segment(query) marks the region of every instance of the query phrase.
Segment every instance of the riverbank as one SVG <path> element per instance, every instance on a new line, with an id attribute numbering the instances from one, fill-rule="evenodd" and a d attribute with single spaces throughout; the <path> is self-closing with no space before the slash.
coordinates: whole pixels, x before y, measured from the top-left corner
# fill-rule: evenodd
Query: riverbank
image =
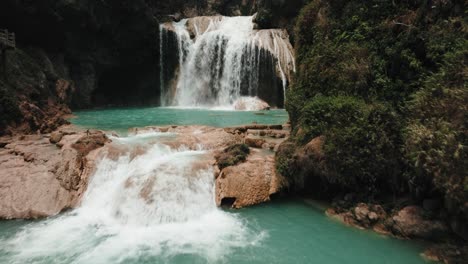
<path id="1" fill-rule="evenodd" d="M 91 131 L 73 126 L 63 126 L 51 134 L 8 137 L 1 138 L 2 146 L 0 153 L 2 172 L 2 185 L 10 188 L 2 188 L 1 218 L 8 219 L 17 218 L 21 219 L 40 218 L 56 215 L 65 210 L 79 206 L 88 186 L 90 178 L 96 171 L 96 167 L 103 157 L 111 157 L 115 160 L 130 153 L 131 159 L 136 159 L 148 151 L 147 146 L 162 144 L 173 149 L 202 150 L 206 152 L 206 157 L 190 166 L 195 170 L 213 168 L 212 174 L 215 192 L 213 198 L 218 206 L 241 208 L 267 202 L 274 198 L 283 196 L 288 188 L 288 182 L 276 172 L 275 155 L 279 145 L 289 137 L 289 125 L 270 125 L 252 124 L 243 126 L 220 128 L 201 126 L 155 126 L 140 128 L 134 128 L 128 131 L 129 137 L 120 137 L 116 134 L 107 136 L 101 131 Z M 429 259 L 449 263 L 462 263 L 466 256 L 466 246 L 449 234 L 448 228 L 439 222 L 428 222 L 420 209 L 411 207 L 396 211 L 376 205 L 360 204 L 356 206 L 345 207 L 343 201 L 337 201 L 324 210 L 329 218 L 338 220 L 352 227 L 371 229 L 379 233 L 396 237 L 400 239 L 426 239 L 431 245 L 424 255 Z M 244 146 L 249 149 L 248 154 L 243 158 L 229 166 L 220 166 L 220 157 L 225 155 L 228 159 L 238 154 L 227 151 L 233 146 Z M 432 237 L 413 236 L 401 234 L 412 234 L 415 229 L 427 234 L 436 233 L 442 236 L 444 240 Z M 150 192 L 145 183 L 140 192 L 144 199 L 148 199 Z M 387 225 L 389 220 L 394 220 L 400 218 L 399 224 Z M 130 150 L 125 144 L 143 144 Z M 394 232 L 398 225 L 400 233 Z"/>

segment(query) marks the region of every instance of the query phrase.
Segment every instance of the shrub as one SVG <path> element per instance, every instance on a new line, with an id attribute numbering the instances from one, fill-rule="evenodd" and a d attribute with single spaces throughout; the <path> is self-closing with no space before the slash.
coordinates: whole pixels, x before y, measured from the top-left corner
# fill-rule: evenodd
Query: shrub
<path id="1" fill-rule="evenodd" d="M 237 164 L 241 162 L 244 162 L 249 154 L 250 154 L 250 150 L 248 146 L 244 144 L 237 144 L 231 146 L 227 148 L 220 154 L 216 156 L 216 161 L 217 159 L 218 166 L 221 170 L 227 167 L 236 165 Z"/>
<path id="2" fill-rule="evenodd" d="M 397 114 L 388 107 L 380 104 L 368 104 L 361 99 L 347 96 L 328 97 L 324 96 L 317 96 L 305 105 L 299 119 L 299 126 L 302 132 L 297 134 L 295 138 L 297 142 L 304 144 L 316 137 L 323 135 L 326 139 L 325 146 L 326 166 L 331 173 L 328 179 L 331 183 L 341 185 L 344 189 L 365 191 L 374 193 L 378 190 L 393 186 L 389 185 L 400 172 L 399 160 L 400 126 Z"/>
<path id="3" fill-rule="evenodd" d="M 419 196 L 427 194 L 434 190 L 444 194 L 449 201 L 453 201 L 457 205 L 461 205 L 468 200 L 468 189 L 466 185 L 468 181 L 468 132 L 467 128 L 468 98 L 468 89 L 466 85 L 468 74 L 466 70 L 466 64 L 468 56 L 467 40 L 460 41 L 454 44 L 455 48 L 453 52 L 447 52 L 442 55 L 443 62 L 438 72 L 428 77 L 422 90 L 414 94 L 412 101 L 408 104 L 409 124 L 405 132 L 405 155 L 414 171 L 408 179 L 412 185 L 413 192 Z"/>
<path id="4" fill-rule="evenodd" d="M 397 2 L 376 0 L 365 1 L 313 0 L 301 12 L 295 27 L 296 52 L 298 69 L 287 96 L 286 107 L 290 115 L 295 143 L 301 145 L 320 135 L 326 136 L 325 150 L 327 158 L 327 169 L 336 171 L 328 180 L 339 184 L 344 188 L 374 192 L 387 189 L 402 190 L 410 184 L 412 189 L 427 195 L 435 191 L 444 194 L 454 201 L 466 201 L 466 170 L 467 120 L 466 115 L 468 103 L 466 81 L 467 35 L 468 29 L 461 1 L 440 1 L 430 4 L 426 1 Z M 404 175 L 409 176 L 405 182 L 401 181 Z"/>

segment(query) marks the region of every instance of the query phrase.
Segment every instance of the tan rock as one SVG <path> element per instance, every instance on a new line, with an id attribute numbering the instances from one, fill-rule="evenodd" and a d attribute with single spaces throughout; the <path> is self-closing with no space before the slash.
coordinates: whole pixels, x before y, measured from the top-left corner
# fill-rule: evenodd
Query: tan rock
<path id="1" fill-rule="evenodd" d="M 249 147 L 256 148 L 262 148 L 265 143 L 266 143 L 265 139 L 256 137 L 246 137 L 245 140 L 245 144 L 249 146 Z"/>
<path id="2" fill-rule="evenodd" d="M 157 140 L 174 148 L 184 147 L 196 150 L 196 149 L 215 150 L 227 147 L 228 146 L 242 142 L 242 136 L 230 133 L 226 129 L 206 126 L 182 126 L 164 127 L 151 126 L 147 127 L 137 129 L 135 128 L 130 130 L 130 134 L 140 134 L 156 132 L 167 133 L 172 137 L 160 138 Z"/>
<path id="3" fill-rule="evenodd" d="M 436 240 L 440 239 L 444 237 L 448 234 L 448 228 L 446 224 L 440 221 L 428 219 L 425 215 L 424 211 L 421 207 L 415 206 L 407 206 L 401 210 L 395 215 L 392 217 L 393 223 L 392 229 L 396 234 L 404 237 L 415 238 L 433 239 Z"/>
<path id="4" fill-rule="evenodd" d="M 262 100 L 257 97 L 242 97 L 235 101 L 234 104 L 234 108 L 235 110 L 248 111 L 257 111 L 268 110 L 271 108 L 269 104 Z"/>
<path id="5" fill-rule="evenodd" d="M 366 221 L 367 221 L 369 213 L 370 213 L 369 208 L 367 205 L 368 204 L 361 203 L 357 205 L 354 210 L 354 214 L 357 220 L 361 222 Z"/>
<path id="6" fill-rule="evenodd" d="M 375 222 L 379 220 L 379 218 L 378 214 L 374 212 L 370 212 L 368 215 L 369 220 L 372 220 L 370 221 Z"/>
<path id="7" fill-rule="evenodd" d="M 252 151 L 252 154 L 248 157 L 246 162 L 223 169 L 216 181 L 216 202 L 218 206 L 225 205 L 232 206 L 232 208 L 241 208 L 269 201 L 271 195 L 279 192 L 284 186 L 284 179 L 276 173 L 273 155 L 267 155 L 260 151 Z"/>
<path id="8" fill-rule="evenodd" d="M 61 139 L 62 149 L 49 142 L 49 136 L 38 135 L 21 137 L 24 140 L 14 139 L 0 151 L 0 219 L 35 218 L 50 216 L 57 214 L 65 209 L 75 207 L 80 201 L 82 195 L 86 189 L 89 175 L 94 171 L 95 160 L 99 158 L 100 151 L 95 149 L 103 146 L 97 143 L 96 148 L 87 147 L 85 153 L 71 147 L 86 136 L 85 132 L 72 135 L 66 135 Z M 99 137 L 103 135 L 100 131 L 96 133 Z M 89 146 L 94 145 L 89 141 Z"/>
<path id="9" fill-rule="evenodd" d="M 49 141 L 50 141 L 50 143 L 54 144 L 58 143 L 62 140 L 63 136 L 63 134 L 61 132 L 57 131 L 52 133 L 51 133 Z"/>

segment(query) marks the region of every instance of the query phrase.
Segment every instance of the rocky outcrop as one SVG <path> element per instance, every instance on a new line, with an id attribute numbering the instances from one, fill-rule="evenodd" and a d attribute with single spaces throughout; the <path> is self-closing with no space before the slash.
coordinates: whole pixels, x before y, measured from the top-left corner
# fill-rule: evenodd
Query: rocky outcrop
<path id="1" fill-rule="evenodd" d="M 4 146 L 0 150 L 0 219 L 14 219 L 19 218 L 24 219 L 45 217 L 54 215 L 66 209 L 75 207 L 79 203 L 82 196 L 87 187 L 88 179 L 95 167 L 95 162 L 99 157 L 104 145 L 110 140 L 101 132 L 80 132 L 70 128 L 63 128 L 63 130 L 56 132 L 51 135 L 43 135 L 21 136 L 0 139 Z"/>
<path id="2" fill-rule="evenodd" d="M 287 139 L 290 131 L 284 130 L 282 125 L 265 125 L 253 124 L 239 127 L 224 128 L 224 130 L 230 134 L 240 136 L 245 144 L 250 147 L 250 155 L 242 162 L 227 166 L 219 166 L 222 164 L 217 164 L 221 170 L 216 179 L 216 203 L 220 206 L 226 206 L 234 208 L 240 208 L 254 205 L 270 201 L 271 197 L 285 189 L 288 185 L 287 181 L 276 171 L 275 160 L 275 152 L 280 143 Z"/>
<path id="3" fill-rule="evenodd" d="M 242 142 L 242 137 L 239 135 L 234 135 L 227 132 L 222 128 L 218 128 L 205 126 L 148 126 L 150 127 L 138 128 L 134 128 L 129 130 L 129 134 L 140 135 L 154 132 L 167 133 L 174 136 L 159 139 L 159 141 L 175 148 L 184 147 L 191 149 L 200 149 L 218 151 L 232 145 L 237 144 Z"/>
<path id="4" fill-rule="evenodd" d="M 235 166 L 228 167 L 222 170 L 216 180 L 216 202 L 218 206 L 228 206 L 234 208 L 240 208 L 254 205 L 270 201 L 271 196 L 279 192 L 285 187 L 282 177 L 276 173 L 274 161 L 274 156 L 258 150 L 253 150 L 251 155 L 248 156 L 245 162 Z"/>
<path id="5" fill-rule="evenodd" d="M 268 125 L 252 124 L 243 126 L 226 128 L 224 130 L 231 134 L 239 135 L 243 137 L 243 142 L 250 147 L 253 148 L 277 151 L 279 146 L 288 138 L 290 133 L 288 125 Z"/>
<path id="6" fill-rule="evenodd" d="M 213 159 L 207 159 L 193 166 L 215 166 L 215 192 L 216 202 L 219 206 L 227 205 L 233 208 L 240 208 L 250 206 L 269 201 L 272 195 L 277 194 L 286 187 L 286 183 L 282 177 L 276 173 L 274 154 L 274 148 L 270 148 L 268 144 L 264 144 L 258 148 L 249 148 L 247 138 L 252 134 L 258 134 L 259 138 L 263 137 L 265 142 L 277 145 L 287 139 L 288 131 L 284 130 L 282 125 L 267 125 L 253 124 L 229 128 L 218 128 L 202 126 L 171 126 L 136 128 L 130 129 L 129 134 L 142 135 L 150 133 L 165 133 L 168 137 L 159 137 L 157 141 L 175 148 L 186 148 L 198 150 L 200 149 L 207 150 Z M 278 134 L 283 134 L 280 138 L 270 137 Z"/>
<path id="7" fill-rule="evenodd" d="M 443 221 L 429 217 L 430 212 L 418 206 L 407 206 L 399 210 L 392 214 L 387 213 L 385 209 L 380 205 L 374 204 L 359 203 L 347 209 L 336 206 L 327 210 L 327 215 L 349 225 L 360 228 L 371 229 L 379 233 L 386 234 L 390 234 L 402 238 L 416 238 L 437 241 L 442 241 L 450 236 L 450 231 L 448 225 Z"/>
<path id="8" fill-rule="evenodd" d="M 415 238 L 420 238 L 434 240 L 442 240 L 440 239 L 449 236 L 450 231 L 448 227 L 444 222 L 436 220 L 432 220 L 426 216 L 428 214 L 421 207 L 415 206 L 407 206 L 394 215 L 391 219 L 392 221 L 392 231 L 396 234 L 404 237 Z"/>

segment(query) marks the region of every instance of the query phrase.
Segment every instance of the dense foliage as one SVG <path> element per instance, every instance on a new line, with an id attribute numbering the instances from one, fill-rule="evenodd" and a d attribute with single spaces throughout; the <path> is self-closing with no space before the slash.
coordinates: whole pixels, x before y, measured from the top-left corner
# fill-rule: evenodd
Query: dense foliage
<path id="1" fill-rule="evenodd" d="M 466 62 L 468 54 L 466 9 L 463 1 L 451 0 L 424 1 L 420 0 L 401 1 L 313 0 L 301 12 L 296 24 L 295 35 L 298 69 L 292 88 L 288 92 L 287 109 L 290 113 L 295 143 L 302 146 L 317 136 L 325 136 L 326 167 L 337 177 L 336 181 L 343 190 L 349 190 L 376 193 L 391 190 L 395 193 L 409 190 L 418 197 L 443 193 L 459 205 L 468 200 L 467 151 L 467 121 L 468 89 L 466 85 L 467 71 Z M 278 168 L 287 175 L 292 169 Z"/>

